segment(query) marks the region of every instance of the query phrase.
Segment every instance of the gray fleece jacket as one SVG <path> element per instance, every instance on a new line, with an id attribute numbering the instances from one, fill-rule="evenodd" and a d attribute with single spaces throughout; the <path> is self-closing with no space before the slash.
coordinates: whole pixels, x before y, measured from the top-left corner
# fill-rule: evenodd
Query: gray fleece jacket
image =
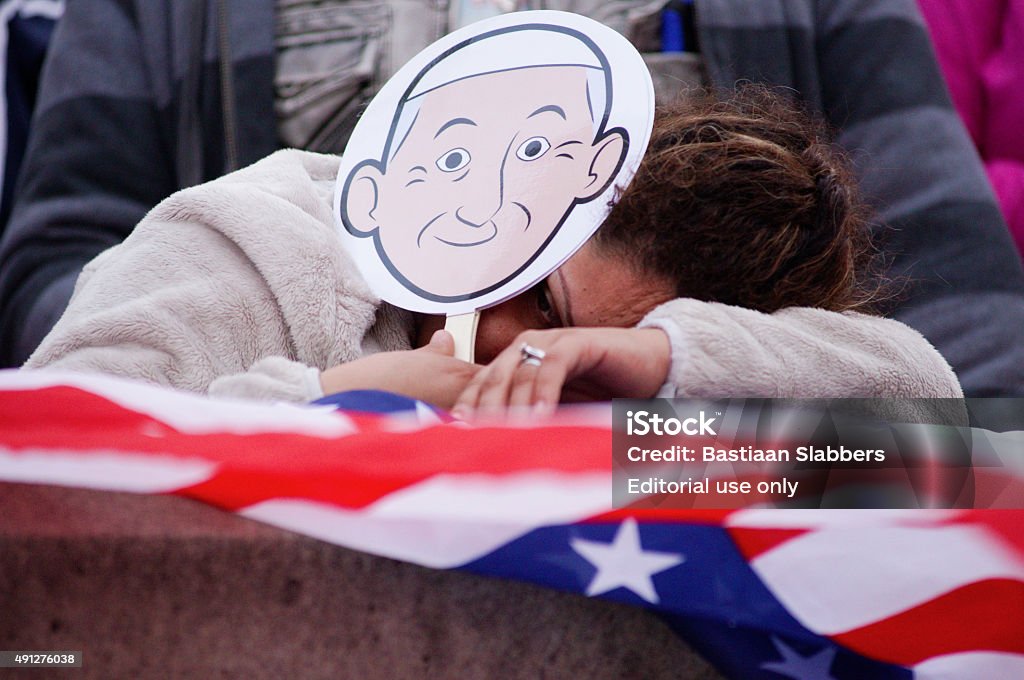
<path id="1" fill-rule="evenodd" d="M 369 289 L 342 248 L 333 219 L 332 200 L 338 157 L 292 150 L 278 152 L 252 166 L 209 183 L 178 192 L 153 209 L 122 244 L 104 251 L 84 268 L 67 311 L 26 364 L 119 375 L 199 392 L 256 398 L 301 401 L 320 397 L 319 371 L 373 352 L 411 348 L 412 315 L 380 302 Z M 683 298 L 653 309 L 640 324 L 662 328 L 670 337 L 673 353 L 667 389 L 678 396 L 719 397 L 960 397 L 960 387 L 949 365 L 920 334 L 899 322 L 856 314 L 839 314 L 818 309 L 792 308 L 770 314 Z"/>

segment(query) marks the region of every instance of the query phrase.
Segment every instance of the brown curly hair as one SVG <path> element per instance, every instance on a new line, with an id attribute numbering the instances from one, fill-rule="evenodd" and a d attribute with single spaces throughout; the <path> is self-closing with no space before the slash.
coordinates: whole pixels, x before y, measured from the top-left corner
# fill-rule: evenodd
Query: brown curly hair
<path id="1" fill-rule="evenodd" d="M 824 127 L 782 97 L 761 86 L 746 86 L 724 97 L 710 92 L 658 109 L 650 146 L 631 184 L 613 200 L 611 213 L 594 238 L 599 249 L 629 258 L 638 269 L 673 280 L 678 296 L 718 302 L 770 312 L 789 306 L 811 306 L 836 311 L 870 311 L 885 289 L 856 185 L 841 153 L 832 145 Z"/>

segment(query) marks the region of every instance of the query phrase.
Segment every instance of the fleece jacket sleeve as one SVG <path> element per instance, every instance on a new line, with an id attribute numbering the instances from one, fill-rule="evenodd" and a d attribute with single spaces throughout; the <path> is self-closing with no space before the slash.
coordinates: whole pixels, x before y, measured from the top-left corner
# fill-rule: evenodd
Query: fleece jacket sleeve
<path id="1" fill-rule="evenodd" d="M 853 313 L 838 313 L 809 308 L 789 308 L 770 314 L 732 306 L 680 298 L 657 307 L 642 320 L 639 327 L 660 327 L 671 339 L 671 362 L 666 389 L 661 392 L 681 397 L 904 398 L 962 398 L 961 388 L 949 364 L 918 332 L 897 321 Z"/>

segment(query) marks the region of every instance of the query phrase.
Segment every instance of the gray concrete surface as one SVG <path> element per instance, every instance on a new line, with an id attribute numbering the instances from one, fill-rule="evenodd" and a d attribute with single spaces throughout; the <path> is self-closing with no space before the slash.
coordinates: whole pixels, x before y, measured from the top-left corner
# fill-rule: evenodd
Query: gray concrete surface
<path id="1" fill-rule="evenodd" d="M 721 677 L 655 617 L 639 610 L 523 584 L 456 573 L 440 572 L 356 552 L 247 520 L 186 499 L 0 483 L 0 650 L 80 649 L 85 653 L 82 670 L 0 669 L 0 678 L 580 678 L 596 679 L 665 678 L 712 680 Z"/>

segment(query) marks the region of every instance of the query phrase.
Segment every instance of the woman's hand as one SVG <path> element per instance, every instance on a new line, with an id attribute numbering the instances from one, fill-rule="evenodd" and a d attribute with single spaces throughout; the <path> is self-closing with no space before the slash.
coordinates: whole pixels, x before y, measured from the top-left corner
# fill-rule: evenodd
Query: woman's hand
<path id="1" fill-rule="evenodd" d="M 321 384 L 325 395 L 344 391 L 364 389 L 377 389 L 405 395 L 449 410 L 459 395 L 482 367 L 453 358 L 454 342 L 451 334 L 442 330 L 434 333 L 429 344 L 414 350 L 379 353 L 325 370 L 320 375 Z"/>
<path id="2" fill-rule="evenodd" d="M 670 343 L 664 332 L 655 328 L 567 328 L 561 329 L 526 331 L 473 378 L 458 399 L 453 412 L 459 417 L 466 418 L 475 415 L 497 415 L 511 408 L 531 407 L 536 414 L 549 414 L 560 401 L 590 401 L 621 397 L 648 398 L 654 396 L 665 382 L 670 363 Z M 523 362 L 522 347 L 524 343 L 546 353 L 539 366 Z"/>

